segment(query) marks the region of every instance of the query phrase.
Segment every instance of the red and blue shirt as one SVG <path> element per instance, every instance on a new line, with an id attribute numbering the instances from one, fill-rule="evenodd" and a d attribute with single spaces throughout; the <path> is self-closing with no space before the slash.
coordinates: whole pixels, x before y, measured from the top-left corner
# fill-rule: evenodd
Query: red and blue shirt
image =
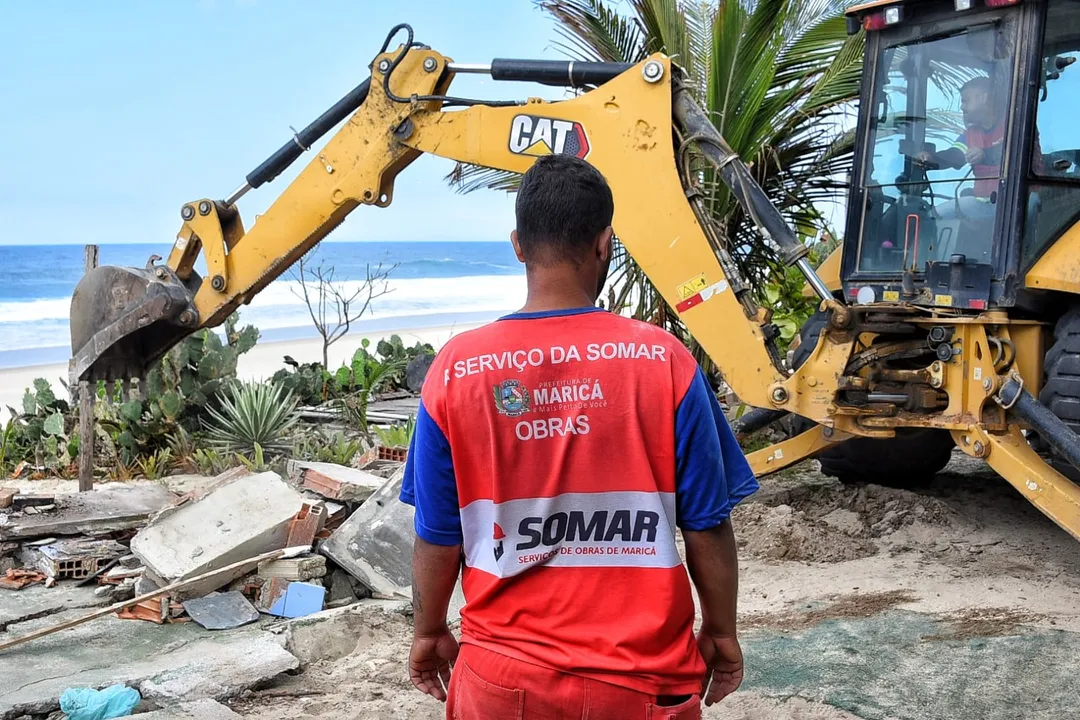
<path id="1" fill-rule="evenodd" d="M 676 528 L 699 532 L 720 525 L 738 502 L 756 490 L 758 485 L 713 394 L 692 356 L 678 340 L 662 329 L 593 308 L 545 313 L 518 313 L 454 338 L 440 351 L 426 377 L 400 499 L 414 506 L 416 535 L 431 543 L 464 547 L 462 641 L 535 664 L 656 694 L 697 693 L 705 668 L 693 638 L 694 610 L 690 582 L 675 543 Z"/>
<path id="2" fill-rule="evenodd" d="M 975 126 L 968 126 L 962 134 L 957 137 L 952 146 L 966 154 L 969 148 L 983 150 L 982 158 L 976 163 L 971 165 L 974 181 L 974 197 L 988 200 L 997 189 L 1001 171 L 1004 146 L 1005 120 L 1001 120 L 988 130 Z M 1043 172 L 1043 159 L 1038 130 L 1036 131 L 1033 155 L 1033 169 L 1037 172 Z"/>

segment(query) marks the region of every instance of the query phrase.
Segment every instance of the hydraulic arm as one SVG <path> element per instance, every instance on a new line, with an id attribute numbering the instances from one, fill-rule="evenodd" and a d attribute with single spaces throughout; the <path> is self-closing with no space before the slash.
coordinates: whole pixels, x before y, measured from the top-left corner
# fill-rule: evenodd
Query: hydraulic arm
<path id="1" fill-rule="evenodd" d="M 246 183 L 224 200 L 201 199 L 181 206 L 182 225 L 166 263 L 141 269 L 104 267 L 87 276 L 74 293 L 72 316 L 74 379 L 137 377 L 180 339 L 198 328 L 217 326 L 325 237 L 359 205 L 387 206 L 392 202 L 395 176 L 424 152 L 475 165 L 524 172 L 538 156 L 552 151 L 586 158 L 607 177 L 616 200 L 615 227 L 622 242 L 712 358 L 740 358 L 738 364 L 721 363 L 726 379 L 746 401 L 762 406 L 784 395 L 787 375 L 768 334 L 768 314 L 754 304 L 747 286 L 734 276 L 732 259 L 707 232 L 679 174 L 675 141 L 696 143 L 761 230 L 776 243 L 786 263 L 798 265 L 829 302 L 836 304 L 805 261 L 806 251 L 744 166 L 679 83 L 676 66 L 659 54 L 637 64 L 496 60 L 489 66 L 462 66 L 421 45 L 409 40 L 395 52 L 381 52 L 372 65 L 372 75 L 246 177 Z M 590 89 L 574 99 L 558 102 L 484 103 L 446 95 L 453 78 L 460 72 L 487 72 L 497 79 L 528 80 Z M 348 116 L 348 120 L 249 230 L 244 228 L 236 203 L 244 193 L 273 179 L 326 132 Z M 207 278 L 199 277 L 193 267 L 200 252 L 206 260 Z"/>
<path id="2" fill-rule="evenodd" d="M 813 421 L 807 431 L 748 456 L 756 472 L 771 472 L 854 436 L 890 439 L 900 427 L 948 430 L 964 453 L 985 459 L 1041 509 L 1080 538 L 1080 489 L 1044 463 L 1025 441 L 1022 426 L 1052 432 L 1058 445 L 1080 446 L 1080 441 L 1063 425 L 1040 427 L 1045 414 L 1030 412 L 1035 399 L 1018 393 L 1000 394 L 1015 359 L 1015 376 L 1032 384 L 1038 369 L 1020 354 L 1005 351 L 1037 342 L 1039 324 L 988 311 L 980 315 L 914 308 L 909 304 L 846 305 L 834 298 L 808 264 L 804 246 L 683 86 L 681 71 L 660 53 L 633 65 L 495 59 L 490 65 L 462 65 L 413 40 L 411 28 L 399 25 L 390 35 L 364 81 L 247 176 L 244 184 L 224 200 L 200 199 L 181 206 L 182 225 L 165 263 L 139 268 L 102 267 L 88 274 L 75 290 L 71 308 L 72 381 L 138 377 L 181 339 L 198 329 L 220 325 L 339 225 L 358 205 L 389 206 L 397 175 L 424 152 L 478 166 L 523 172 L 542 154 L 564 153 L 587 159 L 606 176 L 615 197 L 614 226 L 620 240 L 744 402 L 761 409 L 752 420 L 763 423 L 791 414 Z M 776 348 L 770 310 L 760 306 L 729 245 L 701 201 L 700 182 L 709 177 L 720 180 L 782 264 L 798 267 L 820 299 L 826 322 L 804 342 L 802 361 L 789 368 Z M 483 102 L 447 94 L 456 75 L 478 71 L 500 80 L 532 81 L 583 89 L 577 97 L 563 101 Z M 249 229 L 244 226 L 236 204 L 247 191 L 267 184 L 338 124 L 340 128 Z M 388 53 L 391 38 L 405 28 L 408 40 Z M 206 262 L 206 278 L 194 271 L 200 253 Z M 936 352 L 937 362 L 919 360 Z"/>

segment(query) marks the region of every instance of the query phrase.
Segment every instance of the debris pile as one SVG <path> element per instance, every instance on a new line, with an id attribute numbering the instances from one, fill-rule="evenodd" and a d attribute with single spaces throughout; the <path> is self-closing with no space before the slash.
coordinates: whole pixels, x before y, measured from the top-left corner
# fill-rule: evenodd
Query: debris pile
<path id="1" fill-rule="evenodd" d="M 56 618 L 28 615 L 35 629 L 25 633 L 0 624 L 0 653 L 17 652 L 11 648 L 106 617 L 145 622 L 153 634 L 153 626 L 188 625 L 184 632 L 246 632 L 245 626 L 267 625 L 357 603 L 366 597 L 407 599 L 410 595 L 408 567 L 412 541 L 412 509 L 398 501 L 404 464 L 373 455 L 359 468 L 326 463 L 291 461 L 285 478 L 273 472 L 256 473 L 236 467 L 184 494 L 175 494 L 162 485 L 107 486 L 80 494 L 41 496 L 0 489 L 0 604 L 36 586 L 39 593 L 65 592 L 77 587 L 107 607 L 56 611 Z M 176 700 L 198 700 L 220 694 L 198 696 L 179 694 Z M 5 717 L 3 695 L 0 691 L 0 717 Z"/>

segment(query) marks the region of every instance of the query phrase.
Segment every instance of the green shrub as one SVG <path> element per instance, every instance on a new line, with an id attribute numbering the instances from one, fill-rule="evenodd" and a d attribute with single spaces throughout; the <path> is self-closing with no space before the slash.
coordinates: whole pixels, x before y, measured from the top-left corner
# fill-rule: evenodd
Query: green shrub
<path id="1" fill-rule="evenodd" d="M 332 401 L 341 406 L 344 398 L 352 398 L 344 412 L 365 406 L 367 397 L 376 392 L 405 388 L 405 370 L 411 360 L 422 354 L 434 355 L 435 349 L 429 344 L 418 343 L 406 348 L 398 334 L 377 342 L 374 354 L 370 351 L 371 341 L 365 338 L 355 352 L 350 362 L 331 373 L 318 362 L 301 364 L 287 357 L 286 362 L 290 367 L 276 371 L 271 380 L 293 393 L 303 405 L 319 405 Z M 356 398 L 357 393 L 363 393 L 362 398 Z M 361 422 L 354 412 L 355 422 Z"/>
<path id="2" fill-rule="evenodd" d="M 317 429 L 311 434 L 298 439 L 293 448 L 292 454 L 294 458 L 305 461 L 328 462 L 348 466 L 356 456 L 365 450 L 365 446 L 361 439 L 347 437 L 341 430 L 329 438 L 323 430 Z"/>
<path id="3" fill-rule="evenodd" d="M 34 380 L 32 389 L 26 389 L 22 401 L 22 411 L 9 407 L 11 417 L 4 429 L 0 447 L 0 467 L 6 472 L 25 460 L 54 473 L 67 473 L 78 454 L 79 445 L 78 438 L 74 433 L 76 421 L 70 405 L 66 400 L 58 398 L 46 380 L 39 378 Z"/>
<path id="4" fill-rule="evenodd" d="M 210 419 L 206 426 L 206 437 L 214 448 L 226 452 L 235 453 L 251 460 L 264 451 L 272 455 L 286 453 L 291 447 L 291 433 L 299 420 L 296 399 L 280 386 L 270 383 L 234 383 L 227 392 L 219 395 L 220 410 L 207 406 Z"/>
<path id="5" fill-rule="evenodd" d="M 391 336 L 389 340 L 381 340 L 376 346 L 376 351 L 382 362 L 394 362 L 395 368 L 390 381 L 391 386 L 400 389 L 405 389 L 405 369 L 410 361 L 420 355 L 434 355 L 435 351 L 432 345 L 418 342 L 412 347 L 405 347 L 400 337 L 396 334 Z"/>
<path id="6" fill-rule="evenodd" d="M 152 454 L 138 459 L 136 464 L 142 473 L 147 479 L 154 480 L 160 479 L 166 476 L 171 469 L 175 460 L 172 451 L 168 448 L 164 448 Z"/>
<path id="7" fill-rule="evenodd" d="M 409 447 L 415 428 L 415 417 L 411 416 L 405 424 L 396 423 L 387 428 L 376 427 L 375 431 L 379 438 L 383 446 L 390 448 L 405 448 Z"/>
<path id="8" fill-rule="evenodd" d="M 191 459 L 199 473 L 203 475 L 214 476 L 221 474 L 232 466 L 228 458 L 224 456 L 212 447 L 198 448 L 193 451 L 191 455 Z"/>

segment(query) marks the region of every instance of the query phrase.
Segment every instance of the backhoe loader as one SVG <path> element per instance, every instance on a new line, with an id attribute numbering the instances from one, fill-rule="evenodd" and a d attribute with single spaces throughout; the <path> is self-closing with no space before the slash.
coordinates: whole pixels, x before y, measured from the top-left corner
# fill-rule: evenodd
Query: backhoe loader
<path id="1" fill-rule="evenodd" d="M 685 71 L 660 52 L 633 64 L 498 59 L 483 65 L 461 64 L 414 40 L 408 25 L 395 26 L 370 67 L 370 77 L 281 147 L 224 200 L 204 198 L 181 205 L 181 227 L 166 261 L 141 268 L 101 267 L 86 275 L 75 291 L 71 307 L 72 382 L 139 377 L 177 342 L 197 329 L 216 327 L 303 256 L 360 205 L 389 206 L 398 174 L 423 152 L 478 166 L 523 173 L 540 154 L 564 153 L 588 160 L 607 177 L 616 200 L 614 227 L 620 240 L 743 402 L 757 408 L 739 422 L 746 432 L 787 417 L 802 431 L 748 456 L 756 472 L 766 474 L 818 454 L 826 471 L 872 481 L 883 473 L 908 474 L 940 470 L 954 446 L 987 462 L 1042 512 L 1080 539 L 1080 488 L 1067 477 L 1080 462 L 1080 320 L 1080 199 L 1080 69 L 1070 67 L 1080 51 L 1080 0 L 883 0 L 849 10 L 848 31 L 865 33 L 865 59 L 843 245 L 815 274 L 807 249 L 687 91 Z M 757 229 L 757 239 L 778 263 L 799 268 L 820 303 L 793 352 L 781 354 L 769 308 L 739 259 L 745 243 L 724 236 L 703 200 L 705 182 L 720 182 Z M 449 95 L 450 83 L 463 72 L 579 89 L 573 98 L 557 101 L 488 102 Z M 246 193 L 271 181 L 339 123 L 341 127 L 262 215 L 246 230 L 236 204 Z M 207 277 L 193 269 L 201 253 Z M 390 43 L 403 31 L 407 39 L 394 49 Z"/>

